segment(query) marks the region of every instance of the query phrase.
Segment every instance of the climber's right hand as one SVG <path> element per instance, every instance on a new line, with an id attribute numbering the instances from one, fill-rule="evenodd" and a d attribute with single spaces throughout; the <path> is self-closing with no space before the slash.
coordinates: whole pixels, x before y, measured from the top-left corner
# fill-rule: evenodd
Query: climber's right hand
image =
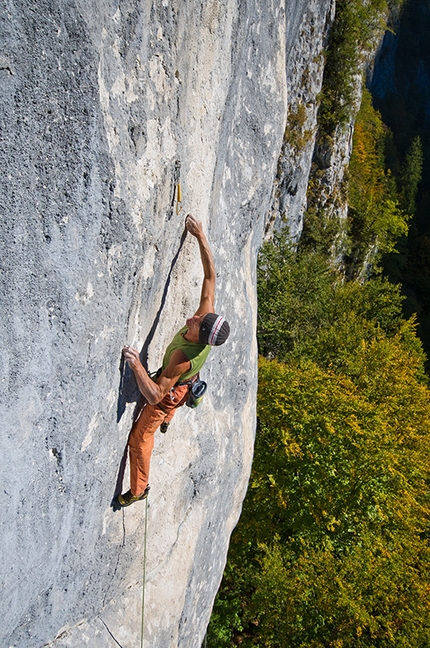
<path id="1" fill-rule="evenodd" d="M 196 220 L 191 214 L 188 214 L 185 221 L 185 226 L 188 232 L 197 238 L 203 234 L 203 227 L 201 222 Z"/>

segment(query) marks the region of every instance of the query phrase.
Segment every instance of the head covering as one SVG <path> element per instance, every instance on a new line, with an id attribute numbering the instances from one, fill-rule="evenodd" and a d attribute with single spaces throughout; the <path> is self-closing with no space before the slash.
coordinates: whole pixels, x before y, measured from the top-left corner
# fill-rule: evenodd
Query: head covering
<path id="1" fill-rule="evenodd" d="M 200 325 L 199 334 L 199 342 L 202 344 L 208 344 L 212 346 L 218 346 L 224 343 L 228 338 L 230 331 L 230 327 L 227 321 L 221 316 L 214 313 L 208 313 L 204 318 Z"/>

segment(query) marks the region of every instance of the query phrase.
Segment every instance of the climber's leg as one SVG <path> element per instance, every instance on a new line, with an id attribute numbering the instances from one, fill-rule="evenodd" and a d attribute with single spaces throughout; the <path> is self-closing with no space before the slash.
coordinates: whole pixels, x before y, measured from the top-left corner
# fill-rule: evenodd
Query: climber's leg
<path id="1" fill-rule="evenodd" d="M 143 409 L 139 417 L 133 426 L 129 440 L 130 482 L 131 491 L 134 496 L 138 496 L 142 494 L 148 484 L 151 456 L 154 444 L 154 436 L 155 432 L 159 426 L 164 420 L 166 415 L 163 411 L 155 406 L 147 404 Z"/>
<path id="2" fill-rule="evenodd" d="M 173 417 L 176 409 L 185 403 L 188 393 L 188 385 L 182 385 L 176 387 L 167 394 L 160 403 L 154 406 L 147 404 L 143 409 L 139 417 L 133 426 L 129 439 L 130 481 L 131 491 L 134 496 L 138 496 L 142 494 L 148 485 L 151 457 L 154 444 L 154 434 L 158 427 L 165 421 L 169 423 Z"/>

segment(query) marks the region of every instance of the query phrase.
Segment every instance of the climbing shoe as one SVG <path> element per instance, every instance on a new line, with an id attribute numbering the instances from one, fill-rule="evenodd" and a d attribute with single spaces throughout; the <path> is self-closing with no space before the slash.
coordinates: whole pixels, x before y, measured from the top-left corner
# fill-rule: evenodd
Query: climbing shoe
<path id="1" fill-rule="evenodd" d="M 160 426 L 160 432 L 162 433 L 166 433 L 169 426 L 170 422 L 162 422 Z"/>
<path id="2" fill-rule="evenodd" d="M 135 502 L 145 499 L 148 495 L 150 488 L 149 483 L 144 492 L 139 496 L 134 496 L 131 491 L 132 490 L 127 491 L 124 495 L 120 495 L 116 498 L 121 507 L 125 507 L 130 505 Z"/>

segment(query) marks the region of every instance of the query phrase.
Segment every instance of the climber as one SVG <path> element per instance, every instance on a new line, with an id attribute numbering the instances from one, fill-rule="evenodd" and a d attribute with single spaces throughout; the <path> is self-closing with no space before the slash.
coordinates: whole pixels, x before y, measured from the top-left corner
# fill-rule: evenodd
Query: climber
<path id="1" fill-rule="evenodd" d="M 228 322 L 221 316 L 214 313 L 216 273 L 212 254 L 201 223 L 189 214 L 185 221 L 186 230 L 197 239 L 204 273 L 199 307 L 193 316 L 189 318 L 167 347 L 159 376 L 154 381 L 148 374 L 141 363 L 138 351 L 128 345 L 123 348 L 124 357 L 134 374 L 139 388 L 144 398 L 144 405 L 131 431 L 128 444 L 130 467 L 130 491 L 118 496 L 118 503 L 124 507 L 147 497 L 149 489 L 148 482 L 151 456 L 154 444 L 154 434 L 158 427 L 165 432 L 177 409 L 187 401 L 191 386 L 197 378 L 212 346 L 218 346 L 224 343 L 228 337 L 230 330 Z"/>

